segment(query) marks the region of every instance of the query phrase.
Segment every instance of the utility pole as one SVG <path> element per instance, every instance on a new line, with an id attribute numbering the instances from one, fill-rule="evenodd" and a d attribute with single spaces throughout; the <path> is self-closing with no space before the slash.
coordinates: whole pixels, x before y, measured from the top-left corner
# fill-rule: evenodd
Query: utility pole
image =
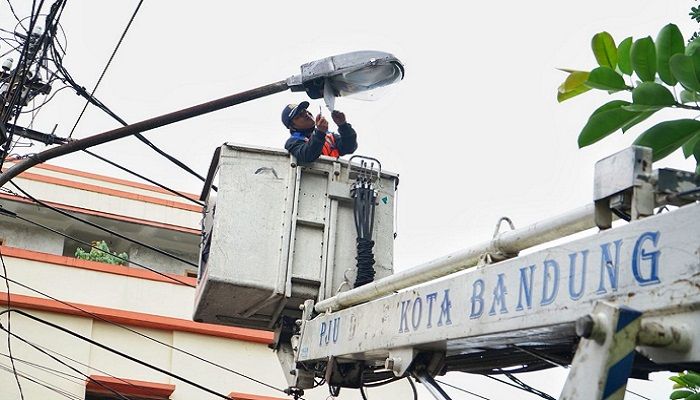
<path id="1" fill-rule="evenodd" d="M 16 49 L 19 53 L 17 64 L 12 57 L 5 58 L 0 66 L 0 167 L 16 143 L 15 135 L 23 137 L 30 129 L 19 127 L 17 122 L 23 109 L 38 95 L 48 95 L 51 91 L 49 72 L 47 68 L 47 55 L 56 31 L 58 19 L 65 0 L 56 0 L 51 6 L 49 11 L 46 15 L 43 26 L 38 24 L 42 9 L 33 10 L 33 14 L 29 16 L 29 25 L 26 32 L 14 31 L 13 34 L 18 44 Z M 42 69 L 46 70 L 45 77 L 42 76 Z M 22 27 L 21 22 L 17 27 Z"/>

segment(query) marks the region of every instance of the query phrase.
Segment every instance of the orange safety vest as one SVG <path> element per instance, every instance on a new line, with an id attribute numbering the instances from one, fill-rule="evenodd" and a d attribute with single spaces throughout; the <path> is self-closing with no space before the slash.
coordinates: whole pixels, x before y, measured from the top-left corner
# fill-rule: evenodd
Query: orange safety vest
<path id="1" fill-rule="evenodd" d="M 325 137 L 325 141 L 323 145 L 322 152 L 323 155 L 338 158 L 336 157 L 340 157 L 340 154 L 336 144 L 335 136 L 331 133 L 327 133 Z"/>

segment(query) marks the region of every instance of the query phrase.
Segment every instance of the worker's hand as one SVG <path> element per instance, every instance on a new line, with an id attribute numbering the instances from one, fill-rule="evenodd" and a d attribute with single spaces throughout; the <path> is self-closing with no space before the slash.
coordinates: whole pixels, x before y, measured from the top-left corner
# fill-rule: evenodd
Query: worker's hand
<path id="1" fill-rule="evenodd" d="M 328 122 L 323 115 L 319 114 L 316 117 L 315 121 L 316 125 L 316 129 L 324 133 L 328 132 Z"/>
<path id="2" fill-rule="evenodd" d="M 331 115 L 334 122 L 339 126 L 345 124 L 347 121 L 344 113 L 336 110 L 334 110 Z"/>

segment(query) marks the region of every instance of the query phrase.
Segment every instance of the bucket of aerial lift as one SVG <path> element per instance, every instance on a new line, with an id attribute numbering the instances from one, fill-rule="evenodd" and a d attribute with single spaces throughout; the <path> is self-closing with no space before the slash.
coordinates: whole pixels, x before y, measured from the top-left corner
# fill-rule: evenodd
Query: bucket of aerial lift
<path id="1" fill-rule="evenodd" d="M 319 301 L 353 287 L 356 274 L 356 234 L 351 187 L 359 173 L 367 173 L 366 169 L 344 160 L 324 157 L 306 166 L 297 166 L 293 157 L 283 150 L 226 143 L 215 152 L 202 196 L 204 203 L 203 233 L 194 314 L 195 321 L 260 329 L 273 329 L 276 322 L 282 317 L 298 318 L 301 314 L 298 306 L 308 299 Z M 378 191 L 374 227 L 375 280 L 393 274 L 393 253 L 395 197 L 399 175 L 378 170 L 376 165 L 371 173 Z"/>

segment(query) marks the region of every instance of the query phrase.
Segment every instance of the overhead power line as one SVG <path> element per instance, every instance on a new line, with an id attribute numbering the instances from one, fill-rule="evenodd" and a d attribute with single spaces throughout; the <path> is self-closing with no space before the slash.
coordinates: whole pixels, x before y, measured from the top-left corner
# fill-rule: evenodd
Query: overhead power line
<path id="1" fill-rule="evenodd" d="M 35 25 L 40 15 L 44 0 L 41 0 L 37 7 L 36 2 L 32 2 L 32 11 L 29 28 L 24 39 L 24 43 L 17 66 L 13 71 L 5 92 L 5 98 L 2 103 L 3 107 L 0 120 L 3 130 L 3 142 L 0 166 L 13 146 L 13 131 L 7 132 L 5 126 L 14 115 L 14 125 L 16 125 L 22 109 L 29 99 L 37 95 L 37 91 L 47 93 L 44 89 L 38 88 L 30 89 L 34 85 L 29 80 L 32 66 L 36 68 L 37 75 L 47 51 L 49 40 L 55 32 L 60 16 L 65 5 L 65 1 L 57 0 L 51 5 L 50 10 L 46 16 L 44 31 L 39 35 L 35 35 L 34 30 Z M 39 62 L 35 65 L 36 60 L 41 51 Z M 45 88 L 45 84 L 40 87 Z"/>
<path id="2" fill-rule="evenodd" d="M 113 230 L 104 227 L 100 225 L 71 214 L 37 199 L 21 188 L 14 182 L 10 181 L 11 184 L 25 196 L 34 202 L 53 211 L 70 218 L 113 235 L 120 238 L 141 246 L 165 256 L 181 262 L 194 267 L 198 267 L 198 265 L 194 263 L 145 243 L 121 234 Z"/>
<path id="3" fill-rule="evenodd" d="M 62 232 L 37 222 L 24 217 L 18 214 L 5 209 L 0 204 L 0 215 L 4 215 L 22 220 L 23 221 L 44 229 L 61 236 L 90 247 L 91 248 L 112 256 L 124 262 L 130 263 L 157 274 L 176 283 L 195 288 L 196 286 L 159 271 L 155 269 L 142 264 L 114 254 L 111 254 L 88 242 Z"/>
<path id="4" fill-rule="evenodd" d="M 436 381 L 436 382 L 452 388 L 459 391 L 466 393 L 484 400 L 492 400 L 487 397 L 480 395 L 465 389 L 448 383 L 443 381 L 437 380 Z"/>
<path id="5" fill-rule="evenodd" d="M 55 393 L 71 400 L 82 400 L 82 398 L 47 382 L 40 379 L 26 372 L 18 372 L 18 375 L 24 379 L 37 385 L 45 388 Z M 0 364 L 0 370 L 4 370 L 10 373 L 12 373 L 11 367 L 8 367 L 1 363 Z"/>
<path id="6" fill-rule="evenodd" d="M 25 317 L 55 329 L 91 344 L 102 349 L 138 364 L 166 375 L 220 398 L 228 400 L 234 400 L 228 396 L 200 384 L 184 377 L 154 365 L 130 355 L 87 337 L 62 326 L 17 309 L 11 309 L 0 312 L 0 315 L 6 314 L 12 312 L 19 314 Z M 0 329 L 7 331 L 1 324 Z M 9 333 L 19 339 L 15 334 Z"/>
<path id="7" fill-rule="evenodd" d="M 65 54 L 65 50 L 56 36 L 56 27 L 60 28 L 65 38 L 65 33 L 58 20 L 65 8 L 61 7 L 53 25 L 49 26 L 42 35 L 43 52 L 40 60 L 36 62 L 38 74 L 39 67 L 47 70 L 47 81 L 45 86 L 50 87 L 52 82 L 59 78 L 76 91 L 76 93 L 86 98 L 87 102 L 81 113 L 82 117 L 88 103 L 92 103 L 104 111 L 124 125 L 127 123 L 119 118 L 101 102 L 92 96 L 103 79 L 109 66 L 114 58 L 143 1 L 139 3 L 121 37 L 91 94 L 83 87 L 78 85 L 62 64 L 62 54 Z M 130 170 L 106 158 L 93 153 L 86 152 L 90 155 L 164 189 L 197 204 L 202 205 L 195 200 Z M 40 137 L 32 136 L 28 130 L 24 129 L 18 132 L 11 124 L 8 128 L 4 124 L 0 124 L 0 129 L 3 135 L 11 138 L 13 134 L 26 137 L 49 144 L 54 144 L 54 141 L 47 142 Z M 195 174 L 200 180 L 204 179 L 183 163 L 161 150 L 151 142 L 142 137 L 142 141 L 159 153 L 190 172 Z M 50 101 L 62 88 L 56 91 L 40 105 L 28 111 L 24 111 L 19 113 L 34 112 Z M 20 43 L 26 45 L 33 36 L 25 34 L 26 39 Z M 48 60 L 54 64 L 55 70 L 51 71 L 47 64 Z M 80 120 L 79 116 L 70 134 L 72 134 Z M 47 57 L 46 53 L 50 53 L 51 57 Z M 11 139 L 6 142 L 8 147 Z M 21 69 L 17 68 L 14 72 Z"/>
<path id="8" fill-rule="evenodd" d="M 52 300 L 81 312 L 95 319 L 120 328 L 175 351 L 184 354 L 202 362 L 233 374 L 240 377 L 256 383 L 279 392 L 284 393 L 283 389 L 274 386 L 227 367 L 204 358 L 198 355 L 178 347 L 159 340 L 155 338 L 124 325 L 115 322 L 70 303 L 57 298 L 39 290 L 12 279 L 8 278 L 10 282 Z M 4 276 L 0 278 L 6 278 Z"/>
<path id="9" fill-rule="evenodd" d="M 94 157 L 119 169 L 139 178 L 171 193 L 188 201 L 203 207 L 205 204 L 192 198 L 168 187 L 158 182 L 144 176 L 117 163 L 97 154 L 90 151 L 86 149 L 82 151 Z"/>
<path id="10" fill-rule="evenodd" d="M 111 378 L 117 380 L 126 385 L 130 387 L 135 389 L 139 388 L 139 386 L 123 378 L 114 375 L 104 370 L 66 355 L 60 352 L 27 340 L 28 339 L 24 339 L 26 342 L 31 343 L 32 347 L 39 348 L 60 358 L 71 362 L 83 367 L 87 370 L 92 370 Z M 84 384 L 85 379 L 83 374 L 81 380 Z"/>
<path id="11" fill-rule="evenodd" d="M 13 166 L 0 175 L 0 187 L 16 176 L 39 163 L 45 162 L 51 159 L 86 149 L 101 144 L 154 129 L 225 108 L 265 96 L 284 91 L 290 89 L 285 80 L 277 82 L 190 107 L 152 118 L 85 138 L 73 141 L 61 146 L 51 148 L 35 154 L 23 161 Z"/>
<path id="12" fill-rule="evenodd" d="M 39 369 L 45 372 L 70 382 L 76 383 L 77 382 L 83 383 L 84 382 L 83 378 L 66 372 L 52 368 L 20 358 L 14 357 L 15 361 L 17 362 L 33 368 Z M 0 356 L 5 357 L 9 359 L 9 355 L 0 352 Z"/>
<path id="13" fill-rule="evenodd" d="M 95 158 L 156 186 L 174 195 L 200 206 L 205 204 L 195 199 L 136 172 L 125 167 L 103 156 L 97 154 L 88 150 L 82 151 Z M 66 138 L 57 136 L 53 133 L 50 134 L 39 132 L 35 130 L 19 126 L 8 124 L 7 126 L 11 128 L 12 132 L 26 138 L 44 143 L 49 145 L 56 144 L 64 144 L 70 141 Z M 68 88 L 71 86 L 65 86 L 58 90 Z M 39 106 L 30 111 L 36 110 L 42 106 Z M 45 104 L 51 99 L 44 101 Z"/>
<path id="14" fill-rule="evenodd" d="M 510 383 L 490 375 L 482 375 L 484 376 L 506 385 L 510 386 L 515 388 L 529 393 L 534 394 L 547 400 L 556 400 L 551 396 L 545 393 L 532 388 L 528 386 L 527 388 L 518 384 Z"/>
<path id="15" fill-rule="evenodd" d="M 10 335 L 11 327 L 11 317 L 8 312 L 7 319 L 7 346 L 11 364 L 13 373 L 17 384 L 21 399 L 24 399 L 23 391 L 17 372 L 12 351 L 11 339 Z M 3 272 L 7 293 L 7 310 L 11 309 L 11 292 L 9 284 L 9 279 L 7 275 L 7 269 L 2 252 L 0 249 L 0 262 L 2 265 Z"/>
<path id="16" fill-rule="evenodd" d="M 17 21 L 20 22 L 20 18 L 18 16 L 15 11 L 13 6 L 11 2 L 11 0 L 6 0 L 6 2 L 8 5 L 12 14 Z M 22 26 L 22 28 L 26 30 L 26 28 L 20 23 L 20 26 Z"/>
<path id="17" fill-rule="evenodd" d="M 82 372 L 76 368 L 64 362 L 37 345 L 10 331 L 0 324 L 0 330 L 3 330 L 16 339 L 26 344 L 64 366 L 68 368 L 89 380 L 123 400 L 134 400 L 127 397 L 115 390 L 90 377 L 90 376 Z M 4 313 L 17 312 L 24 315 L 24 313 L 14 309 L 9 309 L 0 313 L 0 314 Z"/>
<path id="18" fill-rule="evenodd" d="M 140 0 L 120 37 L 110 57 L 102 71 L 100 76 L 89 96 L 93 97 L 96 91 L 105 75 L 125 37 L 135 18 L 144 0 Z M 88 98 L 67 138 L 71 138 L 76 128 L 88 106 L 90 102 Z"/>

